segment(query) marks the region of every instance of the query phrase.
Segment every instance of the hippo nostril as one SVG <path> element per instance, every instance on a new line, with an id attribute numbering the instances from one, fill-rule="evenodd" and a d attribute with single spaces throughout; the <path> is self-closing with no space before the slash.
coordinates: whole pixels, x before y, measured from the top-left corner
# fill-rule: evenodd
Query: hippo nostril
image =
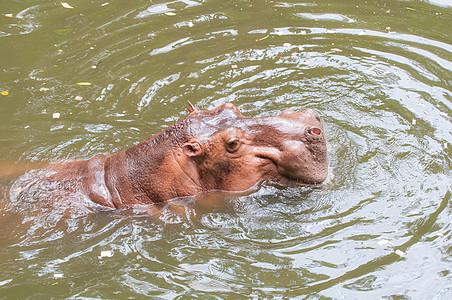
<path id="1" fill-rule="evenodd" d="M 322 130 L 316 127 L 312 127 L 314 128 L 310 128 L 308 131 L 309 134 L 316 135 L 320 135 L 322 134 Z"/>
<path id="2" fill-rule="evenodd" d="M 317 112 L 313 109 L 307 108 L 309 109 L 304 110 L 302 113 L 305 118 L 310 118 L 308 119 L 314 120 L 314 119 L 318 121 L 319 122 L 321 122 L 321 118 L 318 112 Z"/>
<path id="3" fill-rule="evenodd" d="M 280 115 L 281 117 L 288 118 L 296 118 L 297 114 L 295 111 L 291 110 L 287 110 L 283 111 Z"/>

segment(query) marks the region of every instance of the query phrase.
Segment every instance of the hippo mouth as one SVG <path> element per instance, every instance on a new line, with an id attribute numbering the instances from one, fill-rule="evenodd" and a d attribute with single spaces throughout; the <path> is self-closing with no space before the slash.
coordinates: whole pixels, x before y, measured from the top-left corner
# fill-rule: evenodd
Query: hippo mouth
<path id="1" fill-rule="evenodd" d="M 280 187 L 289 186 L 287 187 L 305 186 L 314 187 L 323 185 L 328 178 L 328 171 L 324 171 L 323 168 L 319 168 L 323 170 L 314 172 L 311 176 L 296 175 L 290 173 L 278 166 L 276 162 L 270 160 L 269 165 L 271 163 L 273 176 L 268 179 L 268 184 Z"/>
<path id="2" fill-rule="evenodd" d="M 284 175 L 278 173 L 275 177 L 269 180 L 270 185 L 283 186 L 293 187 L 298 186 L 305 186 L 314 187 L 323 185 L 326 180 L 326 177 L 317 179 L 318 178 L 296 178 Z"/>

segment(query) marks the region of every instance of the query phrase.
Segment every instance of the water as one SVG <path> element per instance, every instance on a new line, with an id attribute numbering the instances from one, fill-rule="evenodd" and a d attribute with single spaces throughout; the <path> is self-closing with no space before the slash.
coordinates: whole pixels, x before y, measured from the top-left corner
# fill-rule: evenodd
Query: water
<path id="1" fill-rule="evenodd" d="M 99 212 L 68 218 L 52 212 L 37 213 L 25 205 L 18 209 L 3 209 L 0 215 L 0 297 L 5 298 L 187 298 L 428 299 L 448 299 L 452 297 L 451 250 L 451 212 L 452 73 L 451 2 L 446 0 L 424 1 L 191 1 L 70 1 L 70 10 L 53 1 L 3 1 L 0 19 L 0 89 L 10 94 L 1 97 L 0 157 L 4 166 L 38 165 L 42 162 L 86 158 L 127 148 L 185 116 L 187 99 L 201 109 L 210 109 L 228 101 L 237 105 L 246 116 L 272 115 L 287 109 L 315 108 L 323 116 L 328 131 L 330 163 L 334 177 L 321 189 L 264 187 L 252 195 L 234 198 L 216 207 L 187 207 L 183 215 L 166 210 L 159 219 L 132 212 Z M 10 206 L 9 191 L 16 177 L 3 177 L 0 206 Z M 111 257 L 99 257 L 102 251 L 111 251 Z M 77 82 L 91 82 L 91 86 L 78 86 Z M 53 113 L 60 113 L 60 118 L 52 119 Z"/>

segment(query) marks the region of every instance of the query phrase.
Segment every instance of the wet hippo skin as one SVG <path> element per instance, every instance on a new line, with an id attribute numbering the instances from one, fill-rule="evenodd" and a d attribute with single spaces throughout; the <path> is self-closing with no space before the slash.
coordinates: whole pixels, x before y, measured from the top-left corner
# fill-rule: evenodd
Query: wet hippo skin
<path id="1" fill-rule="evenodd" d="M 97 156 L 85 161 L 72 161 L 52 164 L 31 188 L 38 189 L 45 189 L 51 194 L 58 195 L 58 199 L 53 201 L 63 202 L 73 194 L 82 195 L 90 201 L 109 208 L 122 208 L 134 205 L 160 203 L 179 197 L 194 196 L 202 192 L 215 191 L 246 191 L 264 180 L 284 185 L 319 185 L 327 179 L 328 171 L 327 150 L 323 124 L 318 113 L 311 109 L 298 112 L 287 110 L 276 116 L 251 118 L 243 116 L 237 107 L 230 103 L 226 103 L 212 110 L 205 111 L 199 110 L 189 103 L 189 115 L 161 132 L 132 147 L 113 154 Z"/>

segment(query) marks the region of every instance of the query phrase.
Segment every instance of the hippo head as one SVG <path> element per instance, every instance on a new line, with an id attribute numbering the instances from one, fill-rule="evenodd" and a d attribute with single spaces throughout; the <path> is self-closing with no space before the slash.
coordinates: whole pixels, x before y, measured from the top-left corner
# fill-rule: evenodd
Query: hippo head
<path id="1" fill-rule="evenodd" d="M 189 116 L 172 126 L 179 128 L 184 128 L 184 133 L 179 138 L 174 153 L 174 157 L 180 168 L 201 191 L 221 190 L 226 191 L 244 191 L 254 186 L 258 183 L 265 181 L 287 185 L 318 185 L 325 181 L 328 175 L 328 169 L 327 150 L 323 124 L 318 113 L 311 109 L 298 112 L 287 110 L 276 116 L 251 118 L 243 116 L 237 107 L 229 102 L 215 109 L 206 111 L 198 110 L 189 104 Z"/>

